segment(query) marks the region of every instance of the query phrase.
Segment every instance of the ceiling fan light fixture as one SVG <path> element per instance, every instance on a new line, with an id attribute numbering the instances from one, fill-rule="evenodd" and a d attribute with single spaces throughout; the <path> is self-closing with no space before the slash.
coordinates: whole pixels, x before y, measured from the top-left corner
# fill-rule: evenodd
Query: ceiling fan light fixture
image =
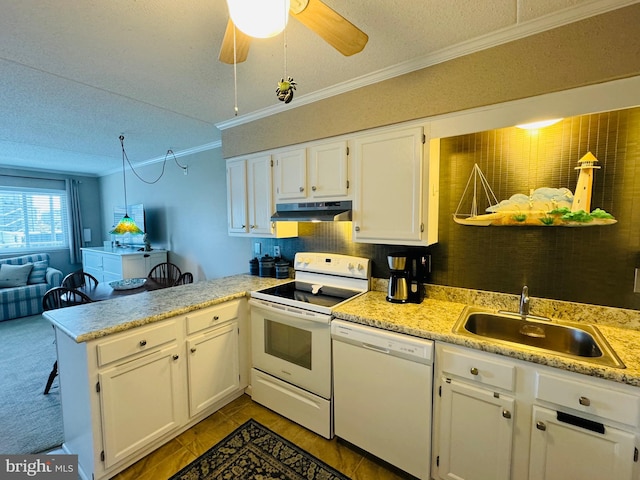
<path id="1" fill-rule="evenodd" d="M 229 14 L 236 27 L 244 33 L 252 37 L 259 38 L 268 38 L 277 35 L 283 31 L 287 24 L 289 16 L 290 0 L 227 0 L 229 10 Z"/>

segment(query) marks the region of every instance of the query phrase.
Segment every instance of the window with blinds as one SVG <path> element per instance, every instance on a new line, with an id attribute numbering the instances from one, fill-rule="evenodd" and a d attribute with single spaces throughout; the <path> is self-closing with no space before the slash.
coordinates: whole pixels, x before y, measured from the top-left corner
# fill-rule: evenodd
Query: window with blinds
<path id="1" fill-rule="evenodd" d="M 13 187 L 0 186 L 0 254 L 14 251 L 37 250 L 69 247 L 69 227 L 66 191 L 35 188 Z"/>

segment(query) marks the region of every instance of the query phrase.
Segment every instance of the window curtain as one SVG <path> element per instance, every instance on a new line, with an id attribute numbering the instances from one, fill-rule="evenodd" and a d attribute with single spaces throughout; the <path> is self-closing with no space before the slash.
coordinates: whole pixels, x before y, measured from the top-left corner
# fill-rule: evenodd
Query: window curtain
<path id="1" fill-rule="evenodd" d="M 83 239 L 83 228 L 80 207 L 80 201 L 78 189 L 79 180 L 67 179 L 65 183 L 68 198 L 70 226 L 69 233 L 70 259 L 70 263 L 74 264 L 82 262 L 81 248 Z"/>

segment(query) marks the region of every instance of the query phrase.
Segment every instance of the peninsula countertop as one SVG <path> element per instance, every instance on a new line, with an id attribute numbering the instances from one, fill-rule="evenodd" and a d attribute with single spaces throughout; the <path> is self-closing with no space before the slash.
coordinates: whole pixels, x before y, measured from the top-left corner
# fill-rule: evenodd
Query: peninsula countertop
<path id="1" fill-rule="evenodd" d="M 47 311 L 42 314 L 56 327 L 78 343 L 86 342 L 101 337 L 158 321 L 246 296 L 248 292 L 265 288 L 288 281 L 242 274 L 152 291 L 147 291 L 114 299 Z"/>
<path id="2" fill-rule="evenodd" d="M 599 324 L 598 328 L 625 365 L 624 369 L 601 366 L 545 352 L 537 353 L 531 349 L 501 344 L 487 340 L 471 338 L 453 333 L 452 328 L 467 304 L 426 298 L 421 304 L 398 304 L 387 302 L 385 293 L 380 291 L 370 291 L 336 308 L 333 314 L 336 318 L 410 335 L 463 346 L 526 361 L 601 378 L 638 387 L 640 383 L 640 358 L 637 353 L 640 349 L 640 331 Z"/>

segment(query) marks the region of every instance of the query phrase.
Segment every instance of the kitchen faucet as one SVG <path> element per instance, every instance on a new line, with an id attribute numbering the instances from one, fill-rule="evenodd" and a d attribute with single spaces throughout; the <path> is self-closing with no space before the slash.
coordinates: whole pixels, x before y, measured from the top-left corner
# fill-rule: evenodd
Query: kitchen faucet
<path id="1" fill-rule="evenodd" d="M 529 309 L 530 305 L 529 302 L 530 300 L 528 294 L 528 286 L 524 285 L 520 298 L 519 309 L 519 314 L 524 320 L 526 316 L 529 315 Z"/>

